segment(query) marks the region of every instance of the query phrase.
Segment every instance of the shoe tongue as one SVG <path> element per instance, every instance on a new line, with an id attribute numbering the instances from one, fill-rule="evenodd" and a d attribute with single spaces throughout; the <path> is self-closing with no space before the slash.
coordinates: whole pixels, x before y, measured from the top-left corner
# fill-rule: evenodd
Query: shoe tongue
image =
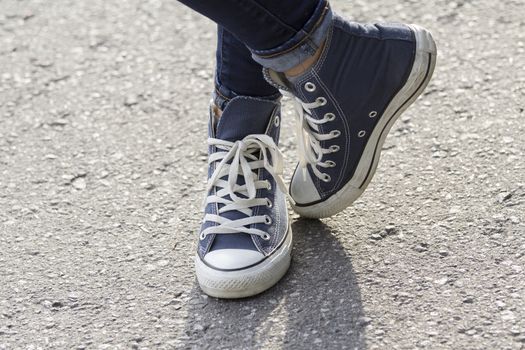
<path id="1" fill-rule="evenodd" d="M 265 134 L 273 111 L 276 106 L 276 102 L 272 101 L 240 96 L 232 99 L 228 103 L 217 123 L 215 133 L 216 138 L 232 142 L 243 139 L 246 136 L 252 134 Z M 222 249 L 237 249 L 258 250 L 254 244 L 251 236 L 243 233 L 238 233 L 234 234 L 217 234 L 210 251 Z M 248 216 L 238 211 L 231 210 L 220 215 L 231 220 L 238 220 Z M 243 176 L 239 176 L 237 183 L 242 186 L 245 182 Z M 219 208 L 223 208 L 224 204 L 219 204 Z M 231 198 L 227 196 L 228 201 Z M 227 179 L 226 175 L 223 179 Z"/>
<path id="2" fill-rule="evenodd" d="M 276 106 L 276 102 L 267 100 L 240 96 L 229 101 L 218 122 L 216 129 L 216 138 L 232 142 L 242 139 L 248 135 L 253 134 L 265 134 L 273 110 Z"/>

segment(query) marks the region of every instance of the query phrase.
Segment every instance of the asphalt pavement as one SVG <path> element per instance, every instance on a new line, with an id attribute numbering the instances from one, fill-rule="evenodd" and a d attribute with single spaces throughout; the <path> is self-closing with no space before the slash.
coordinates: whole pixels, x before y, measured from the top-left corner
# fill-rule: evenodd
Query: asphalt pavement
<path id="1" fill-rule="evenodd" d="M 399 119 L 387 140 L 378 171 L 365 194 L 352 207 L 331 218 L 312 222 L 293 216 L 294 244 L 292 268 L 278 285 L 258 297 L 225 302 L 202 294 L 194 278 L 193 261 L 205 187 L 207 109 L 213 82 L 215 24 L 171 0 L 86 1 L 1 0 L 0 5 L 0 349 L 474 349 L 525 349 L 525 4 L 522 0 L 332 1 L 334 9 L 357 21 L 391 21 L 417 23 L 433 31 L 440 52 L 434 77 L 424 95 Z M 289 179 L 296 160 L 291 101 L 285 100 L 282 143 Z"/>

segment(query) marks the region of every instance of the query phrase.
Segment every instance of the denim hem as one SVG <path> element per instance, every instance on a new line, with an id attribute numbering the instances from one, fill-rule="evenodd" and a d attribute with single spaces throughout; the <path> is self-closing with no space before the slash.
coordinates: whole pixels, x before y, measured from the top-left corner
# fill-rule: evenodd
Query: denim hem
<path id="1" fill-rule="evenodd" d="M 311 17 L 300 31 L 290 39 L 283 44 L 275 48 L 268 50 L 251 50 L 253 59 L 265 67 L 279 72 L 283 72 L 296 66 L 308 58 L 314 55 L 326 37 L 331 24 L 333 15 L 328 2 L 322 0 Z"/>
<path id="2" fill-rule="evenodd" d="M 229 89 L 225 85 L 216 84 L 212 94 L 212 101 L 219 109 L 224 110 L 229 101 L 236 97 L 240 96 L 244 96 L 237 93 Z M 274 94 L 266 96 L 249 96 L 266 100 L 277 100 L 283 96 L 279 93 Z"/>

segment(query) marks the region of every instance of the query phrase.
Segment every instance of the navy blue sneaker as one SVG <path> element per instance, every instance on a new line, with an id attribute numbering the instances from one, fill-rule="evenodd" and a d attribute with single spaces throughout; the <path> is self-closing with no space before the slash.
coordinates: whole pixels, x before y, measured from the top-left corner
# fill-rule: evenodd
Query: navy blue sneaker
<path id="1" fill-rule="evenodd" d="M 287 78 L 282 74 L 266 69 L 265 78 L 285 94 L 293 96 L 298 114 L 298 128 L 300 161 L 291 181 L 290 193 L 295 202 L 294 209 L 301 216 L 313 218 L 329 217 L 345 209 L 361 195 L 371 180 L 377 167 L 382 146 L 391 127 L 404 110 L 422 93 L 431 78 L 436 60 L 436 47 L 431 35 L 427 30 L 416 26 L 385 24 L 361 25 L 335 16 L 319 59 L 312 67 L 300 76 Z"/>
<path id="2" fill-rule="evenodd" d="M 205 214 L 199 237 L 196 265 L 197 278 L 202 290 L 208 295 L 221 298 L 239 298 L 255 295 L 273 286 L 286 272 L 289 266 L 292 238 L 286 203 L 286 187 L 281 177 L 283 165 L 282 155 L 277 147 L 280 129 L 280 102 L 239 96 L 229 101 L 217 123 L 212 111 L 210 112 L 209 167 L 207 197 L 205 203 Z"/>

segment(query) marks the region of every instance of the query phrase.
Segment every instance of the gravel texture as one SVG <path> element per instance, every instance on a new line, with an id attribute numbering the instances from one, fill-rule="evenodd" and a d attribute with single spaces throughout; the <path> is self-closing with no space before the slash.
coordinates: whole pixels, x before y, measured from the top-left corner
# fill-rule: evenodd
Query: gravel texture
<path id="1" fill-rule="evenodd" d="M 170 349 L 174 348 L 245 349 L 525 349 L 525 334 L 525 3 L 521 0 L 481 1 L 333 1 L 333 7 L 358 21 L 386 20 L 418 23 L 434 31 L 440 55 L 435 75 L 424 96 L 398 121 L 386 143 L 379 171 L 364 196 L 352 207 L 328 220 L 310 221 L 294 219 L 295 246 L 292 267 L 281 283 L 262 295 L 241 301 L 222 301 L 204 296 L 194 279 L 193 260 L 206 176 L 206 111 L 212 85 L 215 25 L 172 0 L 86 1 L 1 0 L 0 13 L 0 349 Z M 290 103 L 286 103 L 283 141 L 288 177 L 296 160 Z"/>

